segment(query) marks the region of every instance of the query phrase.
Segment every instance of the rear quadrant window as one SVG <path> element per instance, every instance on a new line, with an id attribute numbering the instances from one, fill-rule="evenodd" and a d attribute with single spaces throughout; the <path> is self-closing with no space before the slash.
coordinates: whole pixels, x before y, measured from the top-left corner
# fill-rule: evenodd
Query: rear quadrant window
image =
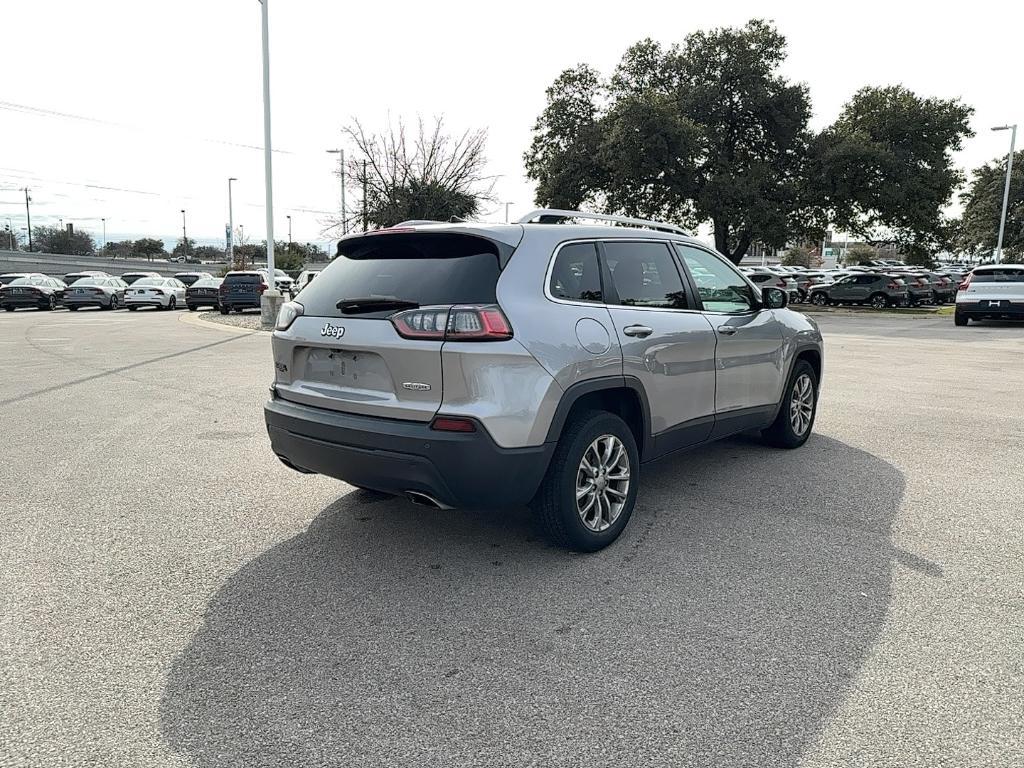
<path id="1" fill-rule="evenodd" d="M 597 251 L 595 243 L 574 243 L 562 247 L 559 251 L 554 263 L 549 284 L 550 295 L 557 299 L 599 303 L 603 301 L 603 295 Z"/>

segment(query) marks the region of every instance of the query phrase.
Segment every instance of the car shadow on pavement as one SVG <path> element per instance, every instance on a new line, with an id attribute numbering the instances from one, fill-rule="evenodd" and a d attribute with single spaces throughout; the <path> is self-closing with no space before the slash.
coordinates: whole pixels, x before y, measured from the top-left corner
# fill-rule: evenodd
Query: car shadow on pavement
<path id="1" fill-rule="evenodd" d="M 526 510 L 504 513 L 438 511 L 356 490 L 320 512 L 308 530 L 260 555 L 228 579 L 211 601 L 202 627 L 171 667 L 161 705 L 161 727 L 168 743 L 200 768 L 265 765 L 312 766 L 606 765 L 793 766 L 827 726 L 876 641 L 889 604 L 892 567 L 901 555 L 890 543 L 890 529 L 903 497 L 904 479 L 895 467 L 864 451 L 819 435 L 798 452 L 774 451 L 743 437 L 645 468 L 637 511 L 620 541 L 597 555 L 574 555 L 549 546 L 535 533 Z M 942 577 L 923 560 L 924 576 Z"/>

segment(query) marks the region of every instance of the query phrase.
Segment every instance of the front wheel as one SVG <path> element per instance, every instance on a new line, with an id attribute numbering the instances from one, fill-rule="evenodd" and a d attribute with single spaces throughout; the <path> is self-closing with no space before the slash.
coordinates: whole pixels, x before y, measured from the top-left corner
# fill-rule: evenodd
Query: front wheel
<path id="1" fill-rule="evenodd" d="M 627 424 L 617 415 L 602 411 L 591 411 L 580 414 L 570 422 L 559 440 L 547 472 L 532 504 L 534 511 L 549 538 L 558 545 L 582 552 L 593 552 L 608 546 L 619 536 L 629 521 L 636 499 L 639 469 L 639 458 L 633 433 Z"/>
<path id="2" fill-rule="evenodd" d="M 876 309 L 885 309 L 888 305 L 887 297 L 883 294 L 876 294 L 870 298 L 870 305 Z"/>
<path id="3" fill-rule="evenodd" d="M 812 366 L 805 360 L 799 360 L 795 365 L 784 393 L 776 419 L 768 428 L 762 431 L 763 438 L 771 445 L 783 448 L 795 448 L 804 444 L 810 436 L 816 415 L 818 384 L 817 376 Z"/>
<path id="4" fill-rule="evenodd" d="M 169 300 L 167 307 L 167 309 L 172 311 L 176 309 L 176 297 L 171 296 Z"/>
<path id="5" fill-rule="evenodd" d="M 112 296 L 108 305 L 106 308 L 111 311 L 117 310 L 119 306 L 118 300 L 116 296 Z"/>
<path id="6" fill-rule="evenodd" d="M 44 304 L 42 308 L 47 311 L 51 311 L 56 309 L 57 304 L 55 295 L 54 297 L 52 294 Z"/>
<path id="7" fill-rule="evenodd" d="M 822 292 L 817 292 L 812 295 L 811 301 L 814 305 L 819 306 L 825 306 L 828 302 L 828 298 L 826 294 Z"/>

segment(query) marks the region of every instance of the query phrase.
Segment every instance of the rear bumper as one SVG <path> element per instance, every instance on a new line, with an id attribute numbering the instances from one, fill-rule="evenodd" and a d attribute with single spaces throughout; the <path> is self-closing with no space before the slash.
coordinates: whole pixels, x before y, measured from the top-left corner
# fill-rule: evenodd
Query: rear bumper
<path id="1" fill-rule="evenodd" d="M 957 302 L 955 306 L 955 313 L 962 316 L 981 318 L 985 317 L 1024 320 L 1024 301 L 999 300 L 999 306 L 993 306 L 989 300 L 967 302 Z"/>
<path id="2" fill-rule="evenodd" d="M 473 433 L 449 433 L 433 431 L 424 423 L 345 414 L 297 404 L 274 397 L 265 404 L 265 418 L 272 448 L 281 461 L 296 469 L 327 475 L 360 486 L 399 495 L 413 491 L 431 496 L 448 507 L 505 507 L 525 505 L 533 498 L 546 471 L 555 446 L 554 442 L 535 447 L 508 449 L 497 446 L 482 425 Z"/>
<path id="3" fill-rule="evenodd" d="M 229 295 L 220 296 L 219 301 L 219 306 L 250 308 L 261 308 L 261 294 Z"/>
<path id="4" fill-rule="evenodd" d="M 0 305 L 5 306 L 9 306 L 17 308 L 40 307 L 48 305 L 48 297 L 40 298 L 22 296 L 4 296 L 0 301 Z"/>

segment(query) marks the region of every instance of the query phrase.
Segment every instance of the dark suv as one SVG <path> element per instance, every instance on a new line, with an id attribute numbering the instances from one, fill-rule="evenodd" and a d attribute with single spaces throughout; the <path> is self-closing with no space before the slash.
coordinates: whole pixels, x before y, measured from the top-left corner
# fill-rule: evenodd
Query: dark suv
<path id="1" fill-rule="evenodd" d="M 244 309 L 261 309 L 261 296 L 268 288 L 262 274 L 256 271 L 233 271 L 227 273 L 219 288 L 219 307 L 221 314 L 227 314 L 233 310 L 240 312 Z"/>
<path id="2" fill-rule="evenodd" d="M 877 273 L 861 273 L 847 276 L 830 285 L 811 288 L 811 302 L 817 305 L 834 304 L 867 304 L 879 309 L 891 306 L 901 306 L 906 304 L 908 300 L 907 288 L 902 279 L 893 276 Z"/>

